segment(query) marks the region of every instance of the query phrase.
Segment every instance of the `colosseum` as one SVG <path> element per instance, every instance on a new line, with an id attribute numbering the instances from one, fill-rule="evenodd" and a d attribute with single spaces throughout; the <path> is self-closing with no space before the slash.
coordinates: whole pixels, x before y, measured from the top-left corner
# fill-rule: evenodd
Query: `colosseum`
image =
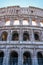
<path id="1" fill-rule="evenodd" d="M 9 6 L 9 7 L 0 8 L 0 65 L 43 65 L 43 9 L 35 7 L 30 6 L 28 7 L 13 6 Z"/>

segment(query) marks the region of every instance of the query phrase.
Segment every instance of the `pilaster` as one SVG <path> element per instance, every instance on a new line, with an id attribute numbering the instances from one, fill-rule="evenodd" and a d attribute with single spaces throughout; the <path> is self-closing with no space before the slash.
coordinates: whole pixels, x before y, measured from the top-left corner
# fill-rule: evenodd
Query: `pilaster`
<path id="1" fill-rule="evenodd" d="M 29 25 L 32 26 L 32 19 L 33 18 L 29 17 Z"/>
<path id="2" fill-rule="evenodd" d="M 8 65 L 9 55 L 8 48 L 7 50 L 6 48 L 4 57 L 3 61 L 3 65 Z"/>
<path id="3" fill-rule="evenodd" d="M 32 28 L 31 30 L 31 42 L 35 41 L 34 40 L 34 33 Z"/>
<path id="4" fill-rule="evenodd" d="M 0 26 L 5 26 L 6 21 L 5 20 L 3 17 L 1 20 Z"/>
<path id="5" fill-rule="evenodd" d="M 10 22 L 11 27 L 12 26 L 14 22 L 14 21 L 11 17 Z"/>
<path id="6" fill-rule="evenodd" d="M 11 31 L 10 29 L 8 32 L 8 34 L 7 41 L 11 41 L 11 36 L 12 38 L 11 34 L 12 36 Z"/>
<path id="7" fill-rule="evenodd" d="M 34 47 L 32 58 L 32 65 L 38 65 L 37 57 L 36 50 Z"/>
<path id="8" fill-rule="evenodd" d="M 23 23 L 23 19 L 19 19 L 20 23 L 21 26 Z"/>
<path id="9" fill-rule="evenodd" d="M 20 28 L 19 38 L 20 44 L 23 40 L 23 35 L 22 28 Z"/>
<path id="10" fill-rule="evenodd" d="M 24 20 L 20 19 L 20 30 L 19 37 L 20 43 L 21 43 L 23 35 L 22 32 L 23 34 L 22 29 L 22 25 L 23 21 Z"/>
<path id="11" fill-rule="evenodd" d="M 3 65 L 6 65 L 6 51 L 5 51 L 3 59 Z"/>
<path id="12" fill-rule="evenodd" d="M 18 61 L 18 65 L 22 65 L 22 52 L 20 47 L 20 49 Z"/>

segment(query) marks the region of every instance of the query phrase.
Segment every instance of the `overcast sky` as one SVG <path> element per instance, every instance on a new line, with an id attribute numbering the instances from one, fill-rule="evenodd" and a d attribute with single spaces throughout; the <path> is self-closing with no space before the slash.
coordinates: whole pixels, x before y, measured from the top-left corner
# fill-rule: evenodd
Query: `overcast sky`
<path id="1" fill-rule="evenodd" d="M 13 6 L 17 6 L 18 5 L 22 7 L 32 6 L 36 7 L 43 8 L 43 0 L 0 0 L 0 9 L 2 7 Z"/>

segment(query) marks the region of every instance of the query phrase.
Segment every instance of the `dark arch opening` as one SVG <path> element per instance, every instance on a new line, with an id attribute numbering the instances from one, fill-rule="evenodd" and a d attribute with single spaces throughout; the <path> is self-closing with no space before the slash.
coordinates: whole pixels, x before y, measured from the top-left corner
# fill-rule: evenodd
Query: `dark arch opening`
<path id="1" fill-rule="evenodd" d="M 12 35 L 12 40 L 14 41 L 18 41 L 19 40 L 19 36 L 18 32 L 14 31 Z"/>
<path id="2" fill-rule="evenodd" d="M 0 55 L 0 65 L 3 65 L 3 60 L 4 54 L 1 50 Z"/>
<path id="3" fill-rule="evenodd" d="M 31 56 L 29 52 L 24 52 L 23 57 L 23 64 L 26 65 L 32 65 L 31 58 Z"/>
<path id="4" fill-rule="evenodd" d="M 43 65 L 43 57 L 41 53 L 42 52 L 38 52 L 37 54 L 38 62 L 39 65 Z"/>
<path id="5" fill-rule="evenodd" d="M 23 41 L 25 41 L 30 40 L 29 35 L 27 31 L 26 30 L 23 34 Z"/>
<path id="6" fill-rule="evenodd" d="M 14 51 L 12 51 L 10 55 L 10 62 L 9 60 L 10 65 L 18 65 L 18 53 Z"/>
<path id="7" fill-rule="evenodd" d="M 2 37 L 2 41 L 6 41 L 7 39 L 7 35 L 9 34 L 5 31 L 1 33 L 3 34 L 1 35 Z"/>
<path id="8" fill-rule="evenodd" d="M 38 33 L 34 33 L 34 36 L 35 40 L 39 40 L 39 36 Z"/>

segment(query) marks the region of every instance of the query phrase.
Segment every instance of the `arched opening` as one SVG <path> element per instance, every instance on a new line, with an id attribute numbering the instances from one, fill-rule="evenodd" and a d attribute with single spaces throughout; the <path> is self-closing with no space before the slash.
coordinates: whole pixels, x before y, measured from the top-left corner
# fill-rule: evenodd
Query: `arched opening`
<path id="1" fill-rule="evenodd" d="M 29 52 L 24 52 L 23 57 L 23 65 L 32 65 L 31 58 L 31 56 Z"/>
<path id="2" fill-rule="evenodd" d="M 40 23 L 41 27 L 43 27 L 43 19 Z"/>
<path id="3" fill-rule="evenodd" d="M 32 21 L 32 25 L 34 26 L 38 25 L 37 24 L 34 18 Z"/>
<path id="4" fill-rule="evenodd" d="M 14 51 L 12 51 L 10 55 L 10 62 L 9 60 L 10 65 L 18 65 L 18 53 Z"/>
<path id="5" fill-rule="evenodd" d="M 0 65 L 3 65 L 3 61 L 4 53 L 2 52 L 0 52 Z"/>
<path id="6" fill-rule="evenodd" d="M 14 41 L 18 41 L 19 39 L 19 35 L 17 31 L 14 31 L 12 35 L 12 40 Z"/>
<path id="7" fill-rule="evenodd" d="M 13 26 L 14 25 L 20 25 L 20 21 L 18 20 L 14 20 Z"/>
<path id="8" fill-rule="evenodd" d="M 9 26 L 10 24 L 10 20 L 8 18 L 5 23 L 5 26 Z"/>
<path id="9" fill-rule="evenodd" d="M 3 32 L 2 33 L 1 37 L 2 41 L 6 41 L 7 39 L 7 35 L 9 34 L 5 31 Z"/>
<path id="10" fill-rule="evenodd" d="M 26 30 L 23 34 L 23 41 L 27 41 L 30 40 L 29 35 L 27 31 Z"/>
<path id="11" fill-rule="evenodd" d="M 34 34 L 35 41 L 36 39 L 37 41 L 41 39 L 39 39 L 39 35 L 36 31 Z"/>
<path id="12" fill-rule="evenodd" d="M 29 25 L 29 24 L 28 20 L 23 20 L 23 25 Z"/>
<path id="13" fill-rule="evenodd" d="M 38 52 L 37 54 L 38 62 L 39 65 L 43 65 L 43 57 L 41 53 L 42 52 Z"/>

